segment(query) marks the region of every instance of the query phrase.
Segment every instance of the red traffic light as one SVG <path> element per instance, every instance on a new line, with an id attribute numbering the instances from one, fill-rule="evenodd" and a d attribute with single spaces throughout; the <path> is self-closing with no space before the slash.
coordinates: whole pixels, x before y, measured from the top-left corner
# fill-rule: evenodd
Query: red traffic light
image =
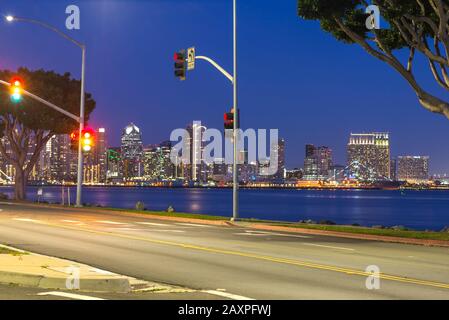
<path id="1" fill-rule="evenodd" d="M 174 55 L 174 59 L 175 61 L 174 65 L 175 69 L 175 73 L 174 71 L 176 77 L 181 80 L 185 80 L 186 78 L 186 54 L 185 50 L 181 50 L 180 52 L 176 52 Z"/>

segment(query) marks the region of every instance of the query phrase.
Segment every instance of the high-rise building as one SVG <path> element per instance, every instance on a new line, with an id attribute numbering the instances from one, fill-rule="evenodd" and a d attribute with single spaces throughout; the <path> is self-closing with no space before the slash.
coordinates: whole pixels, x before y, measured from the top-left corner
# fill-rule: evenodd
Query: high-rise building
<path id="1" fill-rule="evenodd" d="M 429 164 L 430 156 L 399 156 L 397 160 L 398 172 L 397 170 L 398 180 L 401 181 L 405 181 L 415 183 L 425 182 L 429 180 Z"/>
<path id="2" fill-rule="evenodd" d="M 48 182 L 58 183 L 67 182 L 72 182 L 76 181 L 77 171 L 77 151 L 72 150 L 70 147 L 70 139 L 69 135 L 59 134 L 50 138 L 41 154 L 40 161 L 40 167 L 42 171 L 42 179 Z"/>
<path id="3" fill-rule="evenodd" d="M 277 147 L 272 151 L 277 152 L 278 166 L 278 170 L 276 174 L 275 173 L 275 178 L 280 179 L 285 179 L 285 174 L 286 176 L 285 169 L 285 139 L 281 138 L 279 138 Z"/>
<path id="4" fill-rule="evenodd" d="M 98 165 L 98 176 L 99 183 L 105 183 L 106 181 L 107 163 L 107 147 L 106 132 L 105 128 L 99 128 L 97 131 L 97 139 L 94 150 L 95 154 L 95 164 Z"/>
<path id="5" fill-rule="evenodd" d="M 350 167 L 351 177 L 365 181 L 386 180 L 390 179 L 390 141 L 388 133 L 371 133 L 353 134 L 351 133 L 347 148 L 348 162 L 348 166 Z"/>
<path id="6" fill-rule="evenodd" d="M 120 147 L 116 147 L 114 148 L 110 148 L 107 150 L 106 165 L 107 170 L 106 171 L 106 181 L 109 183 L 117 183 L 121 182 L 123 178 L 122 175 L 121 164 L 122 166 L 121 153 L 121 149 Z"/>
<path id="7" fill-rule="evenodd" d="M 390 177 L 392 181 L 397 181 L 397 159 L 392 158 L 390 161 Z"/>
<path id="8" fill-rule="evenodd" d="M 175 178 L 175 168 L 171 161 L 170 157 L 171 149 L 171 144 L 168 140 L 168 142 L 164 142 L 159 145 L 150 146 L 144 149 L 144 176 L 146 180 L 153 181 L 161 181 Z"/>
<path id="9" fill-rule="evenodd" d="M 332 167 L 333 163 L 332 154 L 332 150 L 328 147 L 324 146 L 318 147 L 313 146 L 315 145 L 307 144 L 306 147 L 306 156 L 304 160 L 304 175 L 303 179 L 310 181 L 318 181 L 327 180 L 329 177 L 329 173 Z"/>
<path id="10" fill-rule="evenodd" d="M 124 129 L 121 138 L 121 153 L 123 176 L 124 180 L 129 180 L 135 178 L 143 176 L 143 167 L 142 163 L 143 155 L 143 146 L 141 134 L 140 130 L 135 124 L 131 123 Z"/>

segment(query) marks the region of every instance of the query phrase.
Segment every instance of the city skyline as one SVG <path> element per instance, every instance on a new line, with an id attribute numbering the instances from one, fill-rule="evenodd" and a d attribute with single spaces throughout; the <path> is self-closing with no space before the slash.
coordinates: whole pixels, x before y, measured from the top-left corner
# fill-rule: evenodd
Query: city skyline
<path id="1" fill-rule="evenodd" d="M 412 91 L 384 65 L 371 59 L 357 47 L 344 45 L 319 30 L 318 24 L 301 20 L 295 14 L 296 1 L 290 0 L 280 3 L 273 9 L 269 3 L 261 2 L 257 10 L 258 20 L 251 17 L 255 2 L 251 1 L 240 4 L 241 48 L 242 79 L 240 83 L 242 128 L 280 128 L 280 133 L 292 146 L 288 147 L 286 162 L 288 167 L 299 167 L 304 156 L 303 145 L 310 143 L 329 146 L 334 152 L 336 163 L 345 163 L 345 139 L 349 132 L 387 131 L 391 133 L 393 154 L 429 154 L 432 158 L 431 173 L 449 173 L 448 121 L 442 117 L 428 112 L 420 107 Z M 85 40 L 88 49 L 87 90 L 93 94 L 99 105 L 91 117 L 90 126 L 111 128 L 110 140 L 116 145 L 120 138 L 119 129 L 134 119 L 139 119 L 138 125 L 145 129 L 143 139 L 151 143 L 166 140 L 172 129 L 182 127 L 188 119 L 202 119 L 212 127 L 221 128 L 222 115 L 232 104 L 229 94 L 231 89 L 224 79 L 207 65 L 199 63 L 195 72 L 189 73 L 189 80 L 181 84 L 173 77 L 172 55 L 178 48 L 195 45 L 199 52 L 213 56 L 229 70 L 231 65 L 231 35 L 229 31 L 230 10 L 225 2 L 198 2 L 174 1 L 167 5 L 160 1 L 135 3 L 126 5 L 120 1 L 108 1 L 108 6 L 100 1 L 79 1 L 84 21 L 80 31 L 70 31 L 71 36 Z M 23 65 L 34 69 L 43 68 L 64 72 L 69 71 L 79 78 L 79 54 L 75 49 L 44 30 L 35 29 L 25 25 L 4 25 L 0 30 L 3 40 L 15 43 L 2 58 L 4 68 L 14 69 Z M 63 28 L 65 4 L 42 0 L 39 5 L 20 0 L 1 6 L 2 13 L 14 13 L 42 19 Z M 131 79 L 133 83 L 132 92 L 125 90 L 117 78 Z M 425 68 L 416 72 L 425 78 L 430 89 L 435 88 Z M 201 21 L 211 26 L 207 31 L 191 21 Z M 177 23 L 183 24 L 186 32 L 180 32 Z M 300 44 L 306 42 L 311 46 L 305 50 Z M 176 18 L 170 14 L 172 10 L 179 12 Z M 333 59 L 328 59 L 328 52 L 333 52 Z M 267 43 L 276 43 L 267 50 Z M 313 59 L 321 63 L 308 64 Z M 245 44 L 250 40 L 254 43 L 250 46 Z M 55 48 L 46 52 L 45 47 Z M 286 48 L 282 52 L 277 47 Z"/>

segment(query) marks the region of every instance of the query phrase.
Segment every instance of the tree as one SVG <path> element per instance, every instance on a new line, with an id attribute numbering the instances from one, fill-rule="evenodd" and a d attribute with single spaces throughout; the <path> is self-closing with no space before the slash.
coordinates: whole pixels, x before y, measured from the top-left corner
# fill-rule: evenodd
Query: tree
<path id="1" fill-rule="evenodd" d="M 76 121 L 24 95 L 21 102 L 17 103 L 12 102 L 8 88 L 4 87 L 0 92 L 0 154 L 5 161 L 13 166 L 15 170 L 15 199 L 20 200 L 26 199 L 26 187 L 29 177 L 39 158 L 41 152 L 50 138 L 56 134 L 68 134 L 78 129 L 79 125 Z M 9 81 L 15 76 L 22 78 L 26 90 L 74 114 L 79 116 L 80 94 L 81 90 L 80 81 L 71 78 L 70 72 L 61 75 L 54 72 L 41 70 L 31 71 L 25 68 L 20 68 L 16 73 L 6 70 L 0 71 L 0 80 Z M 95 107 L 95 103 L 90 94 L 86 93 L 86 122 Z"/>
<path id="2" fill-rule="evenodd" d="M 413 72 L 413 67 L 417 53 L 423 54 L 428 62 L 430 70 L 437 83 L 443 88 L 442 92 L 449 91 L 449 77 L 448 73 L 449 63 L 449 0 L 372 0 L 371 4 L 379 6 L 382 18 L 389 27 L 382 29 L 367 30 L 366 23 L 368 16 L 365 11 L 370 2 L 362 0 L 298 0 L 298 13 L 300 17 L 309 20 L 318 20 L 323 30 L 330 33 L 337 39 L 346 43 L 359 45 L 372 56 L 386 63 L 400 74 L 412 88 L 416 94 L 421 105 L 429 111 L 441 114 L 449 118 L 449 104 L 441 98 L 425 90 Z M 403 51 L 407 53 L 405 59 L 400 57 Z"/>

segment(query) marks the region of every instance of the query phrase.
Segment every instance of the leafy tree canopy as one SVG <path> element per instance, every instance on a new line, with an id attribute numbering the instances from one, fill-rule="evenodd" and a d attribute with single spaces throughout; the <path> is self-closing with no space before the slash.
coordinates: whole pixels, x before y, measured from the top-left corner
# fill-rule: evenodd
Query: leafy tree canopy
<path id="1" fill-rule="evenodd" d="M 309 20 L 318 20 L 323 30 L 331 34 L 337 39 L 345 43 L 358 44 L 372 56 L 388 64 L 398 72 L 410 85 L 417 95 L 420 103 L 430 111 L 442 114 L 449 118 L 449 104 L 440 98 L 427 92 L 420 84 L 413 72 L 416 51 L 422 54 L 428 59 L 430 69 L 436 81 L 444 90 L 449 91 L 449 78 L 447 70 L 449 66 L 449 0 L 374 0 L 370 1 L 358 0 L 298 0 L 298 13 L 300 17 Z M 385 27 L 379 30 L 369 30 L 366 26 L 367 15 L 366 8 L 371 4 L 379 7 Z M 395 50 L 409 50 L 409 58 L 405 61 L 401 61 L 395 54 Z"/>

